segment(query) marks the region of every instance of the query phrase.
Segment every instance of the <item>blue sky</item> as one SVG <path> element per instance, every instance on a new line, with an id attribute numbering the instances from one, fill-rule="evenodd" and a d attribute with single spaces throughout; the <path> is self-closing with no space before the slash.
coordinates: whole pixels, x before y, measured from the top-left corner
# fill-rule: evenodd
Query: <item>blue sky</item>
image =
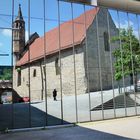
<path id="1" fill-rule="evenodd" d="M 1 0 L 0 3 L 0 50 L 0 54 L 1 54 L 5 53 L 10 55 L 8 56 L 0 56 L 0 65 L 11 65 L 12 60 L 11 53 L 11 30 L 3 29 L 3 27 L 6 28 L 11 28 L 12 20 L 12 0 Z M 30 21 L 30 34 L 34 33 L 32 32 L 36 32 L 41 36 L 42 36 L 44 32 L 44 19 L 43 21 L 44 15 L 43 13 L 44 9 L 43 0 L 30 0 L 30 6 L 31 4 L 30 13 L 31 18 Z M 58 26 L 58 11 L 57 0 L 46 0 L 45 9 L 45 20 L 46 18 L 45 24 L 46 28 L 46 32 L 51 29 L 57 26 Z M 28 38 L 28 26 L 28 0 L 13 0 L 15 1 L 14 6 L 14 15 L 16 16 L 18 12 L 18 6 L 20 2 L 22 10 L 23 15 L 26 25 L 26 41 Z M 71 9 L 71 5 L 68 3 L 64 2 L 60 2 L 60 17 L 61 23 L 69 20 L 72 18 Z M 129 14 L 130 25 L 134 28 L 134 32 L 137 37 L 138 35 L 138 25 L 136 17 L 134 14 Z M 84 8 L 83 5 L 75 4 L 73 5 L 73 9 L 74 17 L 80 16 L 79 15 L 84 12 Z M 120 24 L 122 28 L 126 28 L 128 27 L 127 14 L 123 12 L 119 12 L 121 22 Z M 110 10 L 110 13 L 116 25 L 118 27 L 118 23 L 117 12 L 113 10 Z M 90 6 L 86 6 L 86 10 L 87 10 L 93 7 Z M 139 17 L 139 24 L 140 22 L 140 15 Z"/>

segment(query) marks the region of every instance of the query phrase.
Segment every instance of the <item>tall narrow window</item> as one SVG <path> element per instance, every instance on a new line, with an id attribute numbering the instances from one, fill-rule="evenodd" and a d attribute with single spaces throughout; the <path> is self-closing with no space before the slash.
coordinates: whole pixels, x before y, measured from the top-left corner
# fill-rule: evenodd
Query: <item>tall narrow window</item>
<path id="1" fill-rule="evenodd" d="M 59 75 L 60 73 L 60 63 L 58 58 L 56 58 L 55 63 L 56 75 Z"/>
<path id="2" fill-rule="evenodd" d="M 36 77 L 36 69 L 34 69 L 33 72 L 33 77 Z"/>
<path id="3" fill-rule="evenodd" d="M 18 75 L 17 79 L 18 77 L 17 82 L 17 86 L 20 86 L 21 84 L 21 70 L 18 70 Z"/>
<path id="4" fill-rule="evenodd" d="M 16 28 L 18 28 L 18 23 L 16 23 Z"/>
<path id="5" fill-rule="evenodd" d="M 43 73 L 45 77 L 46 74 L 46 66 L 43 66 Z"/>
<path id="6" fill-rule="evenodd" d="M 110 51 L 109 41 L 109 37 L 108 32 L 104 32 L 104 43 L 105 51 Z"/>

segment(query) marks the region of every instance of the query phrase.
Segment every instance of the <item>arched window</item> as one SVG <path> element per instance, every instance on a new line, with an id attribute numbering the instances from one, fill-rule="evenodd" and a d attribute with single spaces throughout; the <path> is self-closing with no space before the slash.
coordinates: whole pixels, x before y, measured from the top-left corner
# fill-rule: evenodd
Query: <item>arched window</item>
<path id="1" fill-rule="evenodd" d="M 58 58 L 56 58 L 55 61 L 55 63 L 56 75 L 59 75 L 60 73 L 60 62 Z"/>
<path id="2" fill-rule="evenodd" d="M 104 32 L 104 45 L 105 51 L 110 51 L 109 41 L 109 37 L 108 32 Z"/>

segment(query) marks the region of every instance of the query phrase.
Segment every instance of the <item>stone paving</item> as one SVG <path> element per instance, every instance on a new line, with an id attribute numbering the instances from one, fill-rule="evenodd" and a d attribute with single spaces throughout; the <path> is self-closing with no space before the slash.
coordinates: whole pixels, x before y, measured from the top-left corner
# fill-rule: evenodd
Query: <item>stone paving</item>
<path id="1" fill-rule="evenodd" d="M 27 131 L 15 132 L 11 132 L 3 134 L 0 134 L 0 139 L 3 140 L 47 140 L 139 140 L 140 138 L 140 132 L 139 134 L 140 126 L 140 117 L 136 116 L 138 117 L 133 117 L 117 119 L 102 121 L 86 123 L 81 123 L 74 127 L 62 128 L 56 129 L 58 128 L 52 129 L 47 128 L 46 130 Z"/>
<path id="2" fill-rule="evenodd" d="M 113 91 L 111 90 L 107 90 L 102 92 L 94 92 L 90 93 L 91 105 L 89 108 L 89 94 L 78 95 L 77 98 L 77 106 L 75 101 L 75 97 L 73 96 L 63 96 L 63 100 L 58 99 L 57 101 L 53 101 L 53 99 L 48 99 L 47 106 L 47 110 L 48 114 L 46 119 L 46 113 L 45 103 L 44 101 L 31 103 L 30 107 L 28 103 L 23 103 L 11 105 L 0 105 L 0 110 L 2 115 L 0 115 L 0 129 L 4 128 L 21 128 L 36 127 L 40 127 L 48 125 L 59 125 L 63 123 L 66 124 L 78 122 L 82 122 L 98 120 L 106 119 L 114 118 L 117 117 L 132 116 L 138 114 L 140 114 L 140 107 L 137 107 L 137 111 L 135 107 L 130 107 L 126 109 L 124 108 L 116 109 L 115 111 L 112 109 L 101 111 L 103 110 L 95 111 L 89 111 L 93 108 L 101 104 L 101 97 L 103 94 L 103 102 L 105 102 L 113 98 Z M 117 89 L 114 90 L 114 95 L 115 97 L 119 95 Z M 63 112 L 61 112 L 61 107 L 63 110 Z M 76 111 L 76 106 L 77 107 L 77 112 Z M 63 116 L 63 120 L 62 122 L 62 118 Z M 127 113 L 124 112 L 127 111 Z M 60 105 L 62 104 L 63 106 Z M 90 117 L 91 114 L 91 119 Z"/>

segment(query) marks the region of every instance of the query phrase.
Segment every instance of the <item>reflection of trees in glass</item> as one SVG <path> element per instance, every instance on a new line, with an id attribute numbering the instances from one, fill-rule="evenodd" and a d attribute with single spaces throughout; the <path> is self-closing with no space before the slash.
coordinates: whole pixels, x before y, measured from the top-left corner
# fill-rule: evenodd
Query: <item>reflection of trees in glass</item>
<path id="1" fill-rule="evenodd" d="M 140 73 L 140 50 L 139 41 L 134 34 L 133 31 L 132 27 L 131 27 L 127 29 L 121 29 L 120 32 L 120 38 L 118 37 L 117 36 L 111 39 L 114 41 L 119 41 L 119 39 L 121 39 L 121 48 L 118 48 L 114 50 L 113 55 L 115 56 L 116 60 L 114 64 L 115 72 L 115 79 L 119 81 L 120 80 L 121 80 L 123 76 L 125 76 L 124 77 L 129 75 L 131 79 L 131 84 L 133 84 L 133 74 L 135 78 L 135 88 L 136 90 L 137 75 L 139 71 Z M 123 71 L 122 73 L 122 69 L 123 67 Z M 133 69 L 132 67 L 133 65 Z"/>
<path id="2" fill-rule="evenodd" d="M 0 80 L 11 80 L 12 78 L 12 70 L 8 68 L 4 68 L 3 71 L 2 75 L 0 75 Z"/>

